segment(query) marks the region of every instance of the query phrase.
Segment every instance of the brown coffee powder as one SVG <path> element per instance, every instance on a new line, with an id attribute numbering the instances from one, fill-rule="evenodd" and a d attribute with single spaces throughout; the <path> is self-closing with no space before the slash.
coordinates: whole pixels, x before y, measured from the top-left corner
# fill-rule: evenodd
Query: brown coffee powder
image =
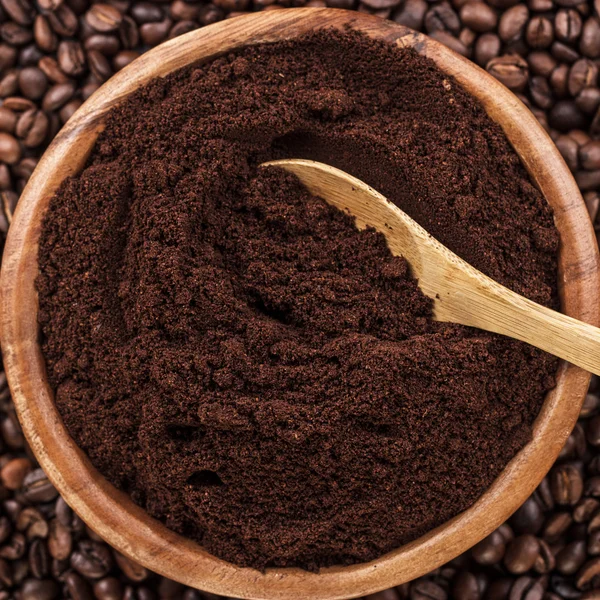
<path id="1" fill-rule="evenodd" d="M 472 329 L 430 321 L 431 302 L 419 292 L 403 260 L 391 257 L 380 235 L 355 230 L 350 219 L 304 191 L 294 179 L 280 172 L 256 170 L 262 160 L 286 156 L 311 157 L 345 169 L 389 196 L 446 245 L 492 277 L 536 301 L 556 307 L 556 233 L 550 211 L 497 126 L 455 82 L 413 52 L 369 41 L 355 34 L 324 31 L 295 41 L 250 49 L 156 81 L 114 110 L 84 173 L 61 186 L 48 211 L 40 243 L 40 313 L 48 371 L 59 409 L 71 434 L 105 476 L 172 529 L 199 541 L 212 553 L 241 565 L 316 567 L 370 560 L 429 530 L 472 504 L 530 436 L 530 427 L 553 380 L 556 360 L 526 345 Z"/>

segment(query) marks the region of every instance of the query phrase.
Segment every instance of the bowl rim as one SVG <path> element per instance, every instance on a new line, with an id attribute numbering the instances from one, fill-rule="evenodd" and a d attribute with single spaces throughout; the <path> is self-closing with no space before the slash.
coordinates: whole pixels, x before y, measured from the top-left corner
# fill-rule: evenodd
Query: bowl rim
<path id="1" fill-rule="evenodd" d="M 232 565 L 209 554 L 197 544 L 168 530 L 103 478 L 69 436 L 53 401 L 39 342 L 37 294 L 34 285 L 42 215 L 60 181 L 82 168 L 101 129 L 105 113 L 143 83 L 189 64 L 205 61 L 244 45 L 288 39 L 317 28 L 351 26 L 374 38 L 413 49 L 432 60 L 480 101 L 492 119 L 500 124 L 531 176 L 554 209 L 561 240 L 559 255 L 559 292 L 565 313 L 595 325 L 600 325 L 600 265 L 594 232 L 579 189 L 552 141 L 526 107 L 516 97 L 482 69 L 432 39 L 397 24 L 357 12 L 324 8 L 298 8 L 254 13 L 219 22 L 174 39 L 147 52 L 108 81 L 82 105 L 49 146 L 23 192 L 6 240 L 0 282 L 0 335 L 7 377 L 24 434 L 43 469 L 67 502 L 88 525 L 117 550 L 159 574 L 212 593 L 241 598 L 290 600 L 309 598 L 340 600 L 366 595 L 414 579 L 462 553 L 506 520 L 535 489 L 555 460 L 576 421 L 589 383 L 589 374 L 561 360 L 557 373 L 557 387 L 548 394 L 534 425 L 533 440 L 519 452 L 490 487 L 472 507 L 423 536 L 371 562 L 345 567 L 332 567 L 313 573 L 291 568 L 269 569 L 264 573 Z"/>

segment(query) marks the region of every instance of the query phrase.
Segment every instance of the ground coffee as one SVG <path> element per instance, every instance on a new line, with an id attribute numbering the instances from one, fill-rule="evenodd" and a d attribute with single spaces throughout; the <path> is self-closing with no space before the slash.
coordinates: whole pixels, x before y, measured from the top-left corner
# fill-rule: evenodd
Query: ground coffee
<path id="1" fill-rule="evenodd" d="M 307 194 L 293 178 L 281 172 L 256 170 L 262 160 L 286 156 L 311 157 L 345 169 L 385 193 L 450 248 L 490 276 L 538 302 L 556 307 L 556 232 L 549 209 L 502 134 L 477 103 L 430 62 L 409 51 L 370 41 L 355 34 L 325 31 L 291 42 L 253 48 L 154 82 L 114 110 L 84 173 L 65 182 L 52 202 L 41 234 L 39 292 L 45 356 L 58 407 L 74 439 L 108 479 L 173 529 L 201 542 L 210 552 L 240 565 L 317 567 L 372 559 L 427 531 L 471 505 L 530 436 L 530 426 L 553 379 L 556 360 L 523 344 L 467 328 L 430 321 L 431 302 L 420 293 L 403 259 L 391 257 L 380 234 L 355 231 L 350 218 Z"/>

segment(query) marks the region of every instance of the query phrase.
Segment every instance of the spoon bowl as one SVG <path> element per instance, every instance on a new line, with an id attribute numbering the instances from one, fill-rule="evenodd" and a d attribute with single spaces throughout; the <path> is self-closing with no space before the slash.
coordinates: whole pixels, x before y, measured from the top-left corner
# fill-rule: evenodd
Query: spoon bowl
<path id="1" fill-rule="evenodd" d="M 40 347 L 35 279 L 38 273 L 38 245 L 42 220 L 57 187 L 69 176 L 78 173 L 84 166 L 111 108 L 154 78 L 164 76 L 184 66 L 208 60 L 244 46 L 288 40 L 319 28 L 354 29 L 389 44 L 409 47 L 432 60 L 481 102 L 486 111 L 503 129 L 533 179 L 555 212 L 555 222 L 560 235 L 559 284 L 562 313 L 597 326 L 600 318 L 600 276 L 598 254 L 594 233 L 578 188 L 555 146 L 530 112 L 514 95 L 477 66 L 431 39 L 389 21 L 360 13 L 329 9 L 292 9 L 257 13 L 217 23 L 182 36 L 149 51 L 109 80 L 75 113 L 44 154 L 21 197 L 8 234 L 2 265 L 0 315 L 1 339 L 5 368 L 13 397 L 25 435 L 42 468 L 65 499 L 89 526 L 120 552 L 162 575 L 213 593 L 237 598 L 301 600 L 305 599 L 340 600 L 362 596 L 412 580 L 464 552 L 502 523 L 534 490 L 554 462 L 575 423 L 589 384 L 589 373 L 562 361 L 556 374 L 557 387 L 548 394 L 533 428 L 533 440 L 515 456 L 496 480 L 472 507 L 419 539 L 369 563 L 328 568 L 314 574 L 296 569 L 269 569 L 263 573 L 219 560 L 195 543 L 168 530 L 104 479 L 70 437 L 55 406 Z"/>

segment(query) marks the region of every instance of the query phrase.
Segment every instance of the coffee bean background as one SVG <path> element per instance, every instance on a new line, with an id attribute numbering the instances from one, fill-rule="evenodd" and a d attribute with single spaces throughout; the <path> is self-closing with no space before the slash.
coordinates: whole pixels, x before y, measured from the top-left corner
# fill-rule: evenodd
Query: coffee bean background
<path id="1" fill-rule="evenodd" d="M 146 0 L 0 0 L 0 247 L 7 232 L 21 192 L 45 148 L 70 116 L 104 81 L 152 46 L 200 27 L 247 12 L 302 6 L 346 8 L 373 14 L 425 32 L 480 65 L 519 96 L 553 138 L 580 187 L 596 230 L 600 233 L 600 0 L 338 0 Z M 578 423 L 552 470 L 533 494 L 510 520 L 461 557 L 416 581 L 367 597 L 374 600 L 600 600 L 600 380 L 594 377 Z M 215 600 L 215 596 L 190 589 L 152 573 L 115 552 L 85 526 L 60 497 L 37 464 L 25 442 L 14 411 L 4 373 L 0 372 L 0 600 Z"/>

